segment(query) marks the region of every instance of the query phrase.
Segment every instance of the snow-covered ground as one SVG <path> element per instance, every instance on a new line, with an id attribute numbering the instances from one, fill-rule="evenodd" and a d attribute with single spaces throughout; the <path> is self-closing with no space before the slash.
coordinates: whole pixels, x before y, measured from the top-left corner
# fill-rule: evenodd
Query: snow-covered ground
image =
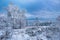
<path id="1" fill-rule="evenodd" d="M 55 28 L 48 26 L 49 27 L 45 26 L 41 26 L 39 27 L 30 27 L 19 29 L 13 29 L 9 28 L 1 29 L 0 32 L 0 40 L 60 40 L 60 29 L 59 28 Z"/>
<path id="2" fill-rule="evenodd" d="M 25 29 L 14 29 L 12 33 L 12 37 L 11 40 L 47 40 L 46 35 L 45 37 L 46 32 L 41 32 L 41 29 L 37 28 L 29 28 Z"/>
<path id="3" fill-rule="evenodd" d="M 60 40 L 60 32 L 59 34 L 60 31 L 55 29 L 48 29 L 42 28 L 36 27 L 38 28 L 32 27 L 28 27 L 30 28 L 17 29 L 11 29 L 9 36 L 11 37 L 5 39 L 5 38 L 2 39 L 6 40 Z M 0 30 L 0 37 L 1 35 L 6 36 L 5 35 L 4 32 L 5 33 L 3 29 L 1 32 Z M 3 35 L 3 34 L 4 34 L 4 35 Z"/>

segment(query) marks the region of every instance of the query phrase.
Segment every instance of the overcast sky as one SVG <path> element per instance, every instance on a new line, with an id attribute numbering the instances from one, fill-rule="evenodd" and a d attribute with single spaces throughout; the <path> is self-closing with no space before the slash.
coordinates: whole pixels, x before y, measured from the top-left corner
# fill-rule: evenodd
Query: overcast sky
<path id="1" fill-rule="evenodd" d="M 37 16 L 40 18 L 45 19 L 51 19 L 49 20 L 53 19 L 52 20 L 58 16 L 60 15 L 60 0 L 0 0 L 0 12 L 4 11 L 3 10 L 3 7 L 9 6 L 7 5 L 11 2 L 12 2 L 19 7 L 24 9 L 27 10 L 27 15 L 26 13 L 27 18 L 33 18 Z"/>

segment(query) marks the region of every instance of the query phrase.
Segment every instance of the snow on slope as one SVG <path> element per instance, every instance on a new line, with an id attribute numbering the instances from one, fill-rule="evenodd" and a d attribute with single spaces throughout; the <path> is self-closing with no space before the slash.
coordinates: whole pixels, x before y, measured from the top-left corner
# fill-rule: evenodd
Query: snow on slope
<path id="1" fill-rule="evenodd" d="M 12 33 L 12 37 L 11 40 L 47 40 L 46 36 L 45 36 L 46 32 L 41 32 L 41 30 L 39 28 L 37 29 L 36 28 L 27 28 L 27 29 L 14 29 Z M 32 34 L 31 32 L 33 32 Z M 27 32 L 28 31 L 28 32 Z M 40 32 L 39 32 L 40 31 Z M 38 32 L 38 33 L 37 33 Z M 30 33 L 30 34 L 29 33 Z M 31 35 L 30 35 L 31 34 Z M 35 34 L 35 35 L 34 34 Z"/>
<path id="2" fill-rule="evenodd" d="M 60 35 L 59 32 L 60 32 L 59 29 L 54 29 L 56 28 L 49 29 L 51 27 L 47 27 L 49 28 L 47 29 L 41 28 L 43 29 L 39 28 L 31 27 L 31 28 L 19 29 L 13 29 L 11 38 L 9 39 L 12 40 L 60 40 L 59 35 Z M 55 30 L 57 31 L 54 31 Z"/>

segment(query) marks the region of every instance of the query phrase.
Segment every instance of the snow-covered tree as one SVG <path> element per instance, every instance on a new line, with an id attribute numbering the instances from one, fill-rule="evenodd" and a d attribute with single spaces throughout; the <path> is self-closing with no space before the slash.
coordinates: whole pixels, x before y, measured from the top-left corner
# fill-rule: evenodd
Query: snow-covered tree
<path id="1" fill-rule="evenodd" d="M 9 6 L 7 8 L 7 15 L 9 26 L 15 28 L 23 28 L 26 24 L 26 22 L 25 17 L 26 19 L 25 15 L 25 11 L 24 10 L 20 10 L 18 7 L 13 5 L 14 4 L 9 4 Z"/>

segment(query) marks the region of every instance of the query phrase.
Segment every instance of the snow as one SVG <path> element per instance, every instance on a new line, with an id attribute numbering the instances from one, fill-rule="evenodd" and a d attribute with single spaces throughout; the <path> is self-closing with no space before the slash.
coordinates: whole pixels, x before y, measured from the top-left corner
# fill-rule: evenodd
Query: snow
<path id="1" fill-rule="evenodd" d="M 7 7 L 7 14 L 2 14 L 0 15 L 0 40 L 60 40 L 60 27 L 59 26 L 60 26 L 60 23 L 56 23 L 56 24 L 53 23 L 51 26 L 49 25 L 49 26 L 38 26 L 38 25 L 37 26 L 28 26 L 26 27 L 26 22 L 27 20 L 25 20 L 25 15 L 24 15 L 24 12 L 21 12 L 21 10 L 15 6 L 15 7 L 13 5 L 10 5 Z M 35 23 L 35 22 L 34 22 Z M 38 23 L 39 23 L 39 22 Z M 33 24 L 33 23 L 32 23 Z M 53 25 L 54 24 L 54 25 Z"/>
<path id="2" fill-rule="evenodd" d="M 23 28 L 21 31 L 20 29 L 18 30 L 19 29 L 13 31 L 12 39 L 11 40 L 37 40 L 38 39 L 39 40 L 43 39 L 43 40 L 47 40 L 47 38 L 44 36 L 44 33 L 41 34 L 39 35 L 37 34 L 36 36 L 29 36 L 29 34 L 26 34 L 26 31 L 25 31 L 26 29 L 24 30 Z M 20 31 L 19 30 L 20 30 Z"/>

